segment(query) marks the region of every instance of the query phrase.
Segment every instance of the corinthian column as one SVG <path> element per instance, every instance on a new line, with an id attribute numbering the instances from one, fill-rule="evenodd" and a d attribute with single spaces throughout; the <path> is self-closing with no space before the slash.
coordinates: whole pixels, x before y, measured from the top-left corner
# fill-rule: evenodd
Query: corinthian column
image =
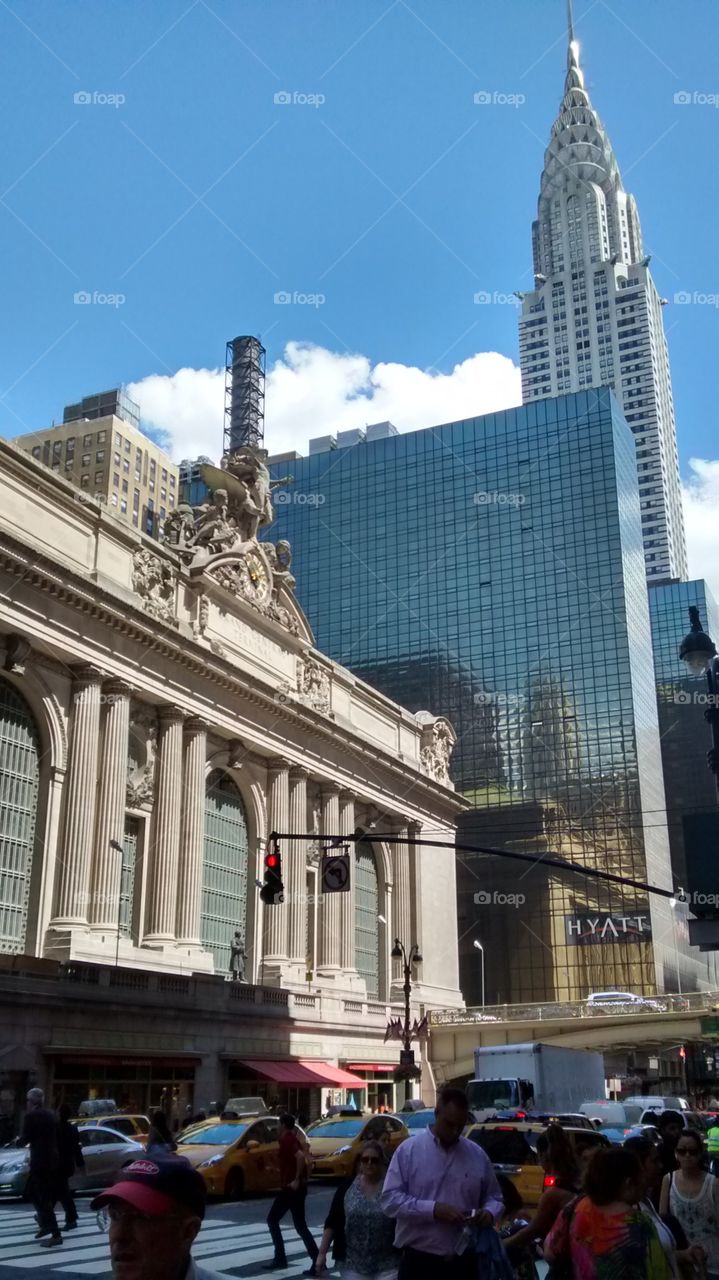
<path id="1" fill-rule="evenodd" d="M 348 843 L 350 863 L 350 891 L 335 895 L 340 898 L 341 967 L 348 975 L 356 971 L 355 953 L 355 922 L 356 898 L 355 846 L 353 841 Z M 353 836 L 355 829 L 354 794 L 342 790 L 339 795 L 339 834 Z"/>
<path id="2" fill-rule="evenodd" d="M 87 908 L 95 815 L 99 737 L 101 672 L 94 667 L 79 667 L 74 671 L 72 695 L 73 702 L 71 738 L 66 787 L 64 832 L 60 856 L 60 870 L 55 917 L 51 923 L 52 928 L 87 924 Z"/>
<path id="3" fill-rule="evenodd" d="M 178 943 L 200 946 L 200 921 L 204 843 L 207 737 L 207 726 L 204 721 L 194 718 L 187 721 L 184 727 L 184 770 L 176 929 Z"/>
<path id="4" fill-rule="evenodd" d="M 182 767 L 183 713 L 176 707 L 162 707 L 159 713 L 159 760 L 155 815 L 154 842 L 151 851 L 150 876 L 150 892 L 148 908 L 148 931 L 143 940 L 145 944 L 160 946 L 174 941 L 177 892 L 182 784 Z"/>
<path id="5" fill-rule="evenodd" d="M 292 840 L 288 842 L 286 860 L 286 910 L 288 923 L 287 938 L 287 951 L 289 963 L 293 968 L 293 980 L 304 981 L 307 968 L 307 842 L 302 840 Z M 307 828 L 307 788 L 308 770 L 301 766 L 293 766 L 289 773 L 289 831 L 304 833 Z"/>
<path id="6" fill-rule="evenodd" d="M 398 938 L 404 945 L 408 954 L 415 940 L 412 936 L 411 888 L 410 877 L 410 859 L 408 844 L 392 844 L 390 847 L 393 872 L 393 895 L 392 940 Z M 392 963 L 392 984 L 401 987 L 404 982 L 402 960 L 394 959 Z M 406 841 L 408 837 L 407 825 L 397 827 L 393 834 Z"/>
<path id="7" fill-rule="evenodd" d="M 105 706 L 104 729 L 101 758 L 98 810 L 90 906 L 90 921 L 94 928 L 119 929 L 119 899 L 121 884 L 122 857 L 118 851 L 110 847 L 111 840 L 122 845 L 124 840 L 129 726 L 130 686 L 119 680 L 113 680 L 103 686 L 103 699 Z"/>
<path id="8" fill-rule="evenodd" d="M 289 830 L 289 762 L 279 757 L 268 761 L 268 789 L 267 802 L 269 831 L 285 832 Z M 288 959 L 288 924 L 287 903 L 276 903 L 272 905 L 265 905 L 265 913 L 264 952 L 266 961 L 280 963 Z M 280 842 L 280 850 L 283 860 L 288 847 Z M 283 877 L 285 873 L 283 865 Z"/>
<path id="9" fill-rule="evenodd" d="M 341 909 L 341 900 L 345 895 L 341 893 L 322 894 L 321 906 L 319 914 L 320 932 L 318 956 L 318 975 L 323 976 L 337 977 L 342 965 L 342 955 L 341 932 L 342 926 Z M 339 785 L 332 783 L 323 783 L 321 789 L 322 815 L 322 835 L 339 835 Z"/>

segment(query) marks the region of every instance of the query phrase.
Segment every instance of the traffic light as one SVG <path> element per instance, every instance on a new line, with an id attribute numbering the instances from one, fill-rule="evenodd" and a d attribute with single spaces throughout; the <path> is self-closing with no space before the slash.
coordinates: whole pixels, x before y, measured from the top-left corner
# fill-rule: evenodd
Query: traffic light
<path id="1" fill-rule="evenodd" d="M 276 905 L 284 902 L 284 887 L 282 879 L 282 863 L 278 840 L 271 839 L 269 848 L 265 856 L 264 867 L 264 882 L 260 892 L 260 898 L 266 905 Z"/>

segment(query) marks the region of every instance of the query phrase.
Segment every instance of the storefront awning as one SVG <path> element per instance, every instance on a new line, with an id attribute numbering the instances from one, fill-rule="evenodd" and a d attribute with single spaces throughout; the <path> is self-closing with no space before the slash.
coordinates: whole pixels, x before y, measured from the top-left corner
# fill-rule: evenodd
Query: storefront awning
<path id="1" fill-rule="evenodd" d="M 291 1060 L 277 1061 L 257 1059 L 242 1059 L 239 1064 L 247 1067 L 262 1077 L 275 1083 L 293 1086 L 303 1086 L 366 1087 L 366 1081 L 347 1071 L 319 1060 Z"/>

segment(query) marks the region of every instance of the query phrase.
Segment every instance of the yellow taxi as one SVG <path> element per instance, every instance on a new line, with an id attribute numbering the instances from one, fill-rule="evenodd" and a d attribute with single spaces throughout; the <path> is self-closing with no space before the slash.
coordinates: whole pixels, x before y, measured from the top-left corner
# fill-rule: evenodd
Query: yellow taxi
<path id="1" fill-rule="evenodd" d="M 132 1115 L 111 1112 L 107 1114 L 75 1117 L 71 1120 L 72 1124 L 86 1127 L 99 1126 L 105 1126 L 110 1128 L 132 1140 L 146 1145 L 150 1127 L 150 1119 L 144 1115 Z"/>
<path id="2" fill-rule="evenodd" d="M 237 1199 L 249 1192 L 272 1192 L 280 1189 L 279 1155 L 280 1122 L 277 1116 L 262 1115 L 233 1120 L 212 1120 L 193 1127 L 182 1134 L 176 1153 L 187 1158 L 203 1177 L 209 1195 Z M 302 1143 L 306 1143 L 305 1133 L 297 1127 L 297 1133 Z"/>
<path id="3" fill-rule="evenodd" d="M 388 1159 L 400 1143 L 410 1135 L 407 1127 L 399 1117 L 385 1114 L 367 1117 L 360 1115 L 353 1117 L 346 1114 L 316 1121 L 307 1127 L 307 1134 L 311 1155 L 311 1175 L 315 1177 L 338 1178 L 348 1177 L 355 1171 L 355 1164 L 363 1142 L 373 1138 L 387 1145 Z"/>
<path id="4" fill-rule="evenodd" d="M 468 1124 L 463 1135 L 481 1146 L 491 1161 L 497 1174 L 503 1175 L 511 1181 L 527 1206 L 536 1206 L 545 1188 L 553 1184 L 554 1176 L 545 1173 L 536 1150 L 537 1137 L 546 1130 L 546 1124 L 540 1121 L 506 1121 L 497 1120 Z M 589 1148 L 594 1149 L 611 1145 L 605 1136 L 595 1130 L 562 1126 L 577 1154 Z"/>

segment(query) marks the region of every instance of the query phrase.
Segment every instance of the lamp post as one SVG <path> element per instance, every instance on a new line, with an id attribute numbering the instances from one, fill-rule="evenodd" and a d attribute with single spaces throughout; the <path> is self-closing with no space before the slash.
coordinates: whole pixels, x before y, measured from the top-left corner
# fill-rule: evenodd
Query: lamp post
<path id="1" fill-rule="evenodd" d="M 483 945 L 477 940 L 473 940 L 473 947 L 481 952 L 481 1007 L 485 1008 L 485 961 Z"/>
<path id="2" fill-rule="evenodd" d="M 115 967 L 119 968 L 119 949 L 121 926 L 121 900 L 122 878 L 122 867 L 124 856 L 124 849 L 121 843 L 115 839 L 111 839 L 109 843 L 111 849 L 120 854 L 120 858 L 118 880 L 118 896 L 117 919 L 115 960 Z"/>
<path id="3" fill-rule="evenodd" d="M 412 1038 L 410 1024 L 410 1001 L 412 986 L 412 965 L 423 962 L 418 945 L 413 944 L 408 952 L 400 939 L 396 938 L 391 954 L 392 959 L 398 959 L 402 961 L 404 982 L 403 986 L 405 1006 L 405 1013 L 403 1033 L 403 1050 L 400 1056 L 400 1064 L 398 1078 L 405 1078 L 405 1100 L 409 1102 L 410 1094 L 410 1080 L 417 1077 L 417 1070 L 414 1060 L 414 1053 L 411 1046 Z"/>
<path id="4" fill-rule="evenodd" d="M 714 774 L 717 787 L 719 791 L 719 657 L 711 637 L 703 630 L 697 606 L 689 606 L 690 629 L 680 645 L 679 656 L 687 665 L 692 675 L 698 678 L 705 674 L 708 691 L 708 704 L 704 712 L 705 717 L 710 725 L 712 734 L 712 748 L 707 754 L 708 765 Z"/>

